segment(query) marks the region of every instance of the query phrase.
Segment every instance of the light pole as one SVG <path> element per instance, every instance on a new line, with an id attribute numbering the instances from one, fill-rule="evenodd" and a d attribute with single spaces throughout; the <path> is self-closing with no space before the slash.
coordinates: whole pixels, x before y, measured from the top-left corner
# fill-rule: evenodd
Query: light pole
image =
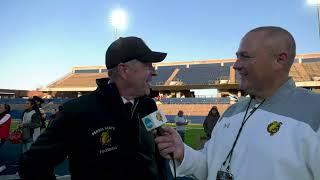
<path id="1" fill-rule="evenodd" d="M 317 4 L 317 8 L 318 20 L 318 26 L 319 38 L 320 36 L 320 4 Z"/>
<path id="2" fill-rule="evenodd" d="M 320 36 L 320 0 L 307 0 L 307 2 L 309 5 L 316 6 L 317 7 L 317 11 L 318 23 L 318 28 L 319 38 Z"/>
<path id="3" fill-rule="evenodd" d="M 117 10 L 113 10 L 110 17 L 111 25 L 113 26 L 114 30 L 114 36 L 116 40 L 118 37 L 119 30 L 122 30 L 126 28 L 127 22 L 127 16 L 125 11 L 121 9 L 115 9 Z"/>

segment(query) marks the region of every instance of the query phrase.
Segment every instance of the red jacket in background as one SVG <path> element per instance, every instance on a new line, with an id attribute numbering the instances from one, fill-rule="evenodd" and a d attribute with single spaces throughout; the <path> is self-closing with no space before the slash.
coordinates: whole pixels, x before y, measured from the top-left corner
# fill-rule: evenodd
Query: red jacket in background
<path id="1" fill-rule="evenodd" d="M 0 120 L 0 139 L 7 139 L 9 136 L 10 127 L 12 119 L 10 115 L 11 114 L 7 114 L 3 116 Z"/>

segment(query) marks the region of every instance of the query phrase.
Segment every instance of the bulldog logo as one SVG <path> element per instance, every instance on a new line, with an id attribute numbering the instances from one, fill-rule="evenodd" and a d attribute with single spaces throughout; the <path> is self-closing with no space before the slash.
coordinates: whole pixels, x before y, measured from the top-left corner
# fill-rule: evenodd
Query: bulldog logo
<path id="1" fill-rule="evenodd" d="M 107 132 L 109 131 L 105 131 L 101 133 L 100 142 L 102 145 L 107 145 L 111 143 L 111 137 L 109 133 Z"/>
<path id="2" fill-rule="evenodd" d="M 157 120 L 159 121 L 163 121 L 163 118 L 161 114 L 159 113 L 161 112 L 157 112 L 156 115 Z"/>
<path id="3" fill-rule="evenodd" d="M 282 124 L 282 122 L 273 121 L 273 122 L 268 125 L 267 130 L 270 134 L 270 136 L 272 136 L 279 131 L 280 128 Z"/>

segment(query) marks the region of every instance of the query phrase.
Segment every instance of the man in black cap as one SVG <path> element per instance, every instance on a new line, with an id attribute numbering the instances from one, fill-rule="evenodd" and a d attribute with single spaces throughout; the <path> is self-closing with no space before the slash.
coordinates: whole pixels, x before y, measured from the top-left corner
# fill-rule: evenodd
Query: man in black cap
<path id="1" fill-rule="evenodd" d="M 60 163 L 68 156 L 69 162 L 70 172 L 72 179 L 146 179 L 158 180 L 165 179 L 165 160 L 160 156 L 152 135 L 145 128 L 140 119 L 157 110 L 156 104 L 152 99 L 147 97 L 150 92 L 150 82 L 155 71 L 151 63 L 163 61 L 167 53 L 155 52 L 149 49 L 142 39 L 135 37 L 125 37 L 117 40 L 110 45 L 106 53 L 106 66 L 108 70 L 109 79 L 105 78 L 97 80 L 98 88 L 93 92 L 70 101 L 63 105 L 63 110 L 50 124 L 45 131 L 21 158 L 19 173 L 22 178 L 27 179 L 55 179 L 53 172 L 54 166 Z"/>

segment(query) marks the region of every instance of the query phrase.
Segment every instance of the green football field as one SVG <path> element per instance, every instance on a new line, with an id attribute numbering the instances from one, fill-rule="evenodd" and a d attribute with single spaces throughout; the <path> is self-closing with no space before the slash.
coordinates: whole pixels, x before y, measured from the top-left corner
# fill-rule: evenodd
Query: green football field
<path id="1" fill-rule="evenodd" d="M 186 127 L 185 139 L 185 143 L 191 147 L 195 149 L 201 149 L 206 138 L 205 133 L 203 129 L 203 128 L 202 124 L 188 124 Z M 173 127 L 175 127 L 175 124 L 173 123 L 169 123 L 166 125 Z"/>

